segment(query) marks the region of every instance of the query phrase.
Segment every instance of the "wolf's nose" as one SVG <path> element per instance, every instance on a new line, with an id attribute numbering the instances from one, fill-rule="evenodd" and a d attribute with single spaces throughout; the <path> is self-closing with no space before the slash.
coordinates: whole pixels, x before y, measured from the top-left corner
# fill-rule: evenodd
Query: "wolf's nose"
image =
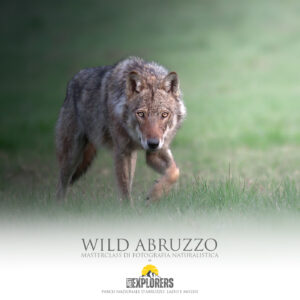
<path id="1" fill-rule="evenodd" d="M 147 140 L 147 142 L 149 149 L 154 150 L 158 147 L 159 143 L 159 140 L 154 138 L 151 138 Z"/>

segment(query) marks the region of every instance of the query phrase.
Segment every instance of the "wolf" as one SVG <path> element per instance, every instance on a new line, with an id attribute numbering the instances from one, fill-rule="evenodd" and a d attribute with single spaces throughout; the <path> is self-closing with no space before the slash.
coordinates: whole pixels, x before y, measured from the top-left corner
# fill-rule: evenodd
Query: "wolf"
<path id="1" fill-rule="evenodd" d="M 180 89 L 178 76 L 176 72 L 170 72 L 164 67 L 154 62 L 147 62 L 137 57 L 129 57 L 113 65 L 83 69 L 72 78 L 68 84 L 65 100 L 61 108 L 56 126 L 56 152 L 60 168 L 57 190 L 57 199 L 65 199 L 67 187 L 74 182 L 87 171 L 93 160 L 99 147 L 107 147 L 113 154 L 115 174 L 121 200 L 129 199 L 132 205 L 131 192 L 138 150 L 145 150 L 146 156 L 146 163 L 157 172 L 161 174 L 161 178 L 154 184 L 147 197 L 147 201 L 155 201 L 168 192 L 172 185 L 179 179 L 179 168 L 177 167 L 170 149 L 170 144 L 186 115 L 186 110 Z"/>

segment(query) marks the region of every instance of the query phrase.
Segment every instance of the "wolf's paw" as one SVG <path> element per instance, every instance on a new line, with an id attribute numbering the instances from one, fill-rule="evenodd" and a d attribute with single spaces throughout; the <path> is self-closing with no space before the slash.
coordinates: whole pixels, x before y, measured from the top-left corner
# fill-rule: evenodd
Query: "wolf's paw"
<path id="1" fill-rule="evenodd" d="M 162 197 L 165 192 L 166 192 L 164 187 L 162 183 L 160 182 L 156 182 L 151 190 L 148 195 L 146 199 L 150 204 L 150 202 L 154 202 L 158 201 L 160 197 Z"/>

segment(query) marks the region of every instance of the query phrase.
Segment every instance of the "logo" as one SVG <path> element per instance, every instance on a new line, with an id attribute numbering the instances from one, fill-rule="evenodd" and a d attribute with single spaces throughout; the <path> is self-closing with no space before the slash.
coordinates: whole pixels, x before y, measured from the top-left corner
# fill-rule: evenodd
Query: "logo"
<path id="1" fill-rule="evenodd" d="M 157 268 L 153 265 L 146 265 L 142 270 L 141 275 L 140 277 L 132 278 L 126 278 L 126 288 L 173 288 L 174 286 L 174 279 L 172 278 L 164 278 L 159 276 L 159 273 Z"/>

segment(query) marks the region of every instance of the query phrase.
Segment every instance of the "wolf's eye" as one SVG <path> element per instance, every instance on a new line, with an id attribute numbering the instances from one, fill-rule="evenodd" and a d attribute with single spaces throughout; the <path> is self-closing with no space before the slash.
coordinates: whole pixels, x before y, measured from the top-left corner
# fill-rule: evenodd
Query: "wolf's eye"
<path id="1" fill-rule="evenodd" d="M 162 118 L 167 118 L 169 114 L 167 113 L 169 112 L 163 112 L 162 114 Z"/>
<path id="2" fill-rule="evenodd" d="M 141 118 L 144 118 L 145 115 L 144 112 L 140 111 L 138 113 L 137 111 L 137 115 Z"/>

